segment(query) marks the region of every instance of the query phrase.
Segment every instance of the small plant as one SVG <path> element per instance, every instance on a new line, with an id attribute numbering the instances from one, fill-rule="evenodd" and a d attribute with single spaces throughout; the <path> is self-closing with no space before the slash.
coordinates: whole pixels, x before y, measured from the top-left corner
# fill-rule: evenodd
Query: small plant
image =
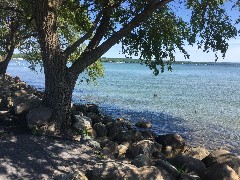
<path id="1" fill-rule="evenodd" d="M 187 173 L 189 171 L 187 167 L 186 166 L 186 162 L 183 166 L 177 167 L 177 170 L 182 174 Z"/>

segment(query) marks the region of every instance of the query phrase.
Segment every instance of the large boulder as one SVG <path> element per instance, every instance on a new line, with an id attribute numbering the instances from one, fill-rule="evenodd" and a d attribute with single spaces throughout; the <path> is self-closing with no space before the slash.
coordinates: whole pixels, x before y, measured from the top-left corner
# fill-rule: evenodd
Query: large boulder
<path id="1" fill-rule="evenodd" d="M 168 134 L 164 135 L 160 135 L 155 138 L 156 139 L 154 140 L 163 146 L 163 153 L 166 149 L 168 150 L 166 151 L 169 155 L 169 150 L 171 150 L 171 156 L 173 156 L 182 153 L 185 149 L 186 151 L 186 143 L 185 141 L 180 135 L 176 134 Z"/>
<path id="2" fill-rule="evenodd" d="M 37 108 L 30 110 L 26 117 L 27 119 L 28 126 L 30 127 L 30 128 L 34 126 L 36 127 L 40 127 L 48 124 L 49 120 L 51 119 L 52 113 L 52 109 L 47 107 L 40 107 L 38 108 Z"/>
<path id="3" fill-rule="evenodd" d="M 153 180 L 171 180 L 172 178 L 170 174 L 169 174 L 164 170 L 160 170 L 153 166 L 147 167 L 149 166 L 145 166 L 138 168 L 133 165 L 125 163 L 119 163 L 112 161 L 113 162 L 107 161 L 109 162 L 98 163 L 94 166 L 92 171 L 90 170 L 86 173 L 90 180 L 91 179 L 95 179 L 104 180 L 108 179 L 115 180 L 113 179 L 136 180 L 148 180 L 146 179 Z"/>
<path id="4" fill-rule="evenodd" d="M 131 144 L 133 145 L 128 148 L 130 149 L 128 149 L 126 154 L 128 158 L 134 158 L 139 155 L 142 154 L 146 155 L 147 157 L 151 158 L 152 154 L 155 152 L 161 152 L 162 146 L 159 144 L 155 142 L 148 140 L 143 140 L 138 142 Z"/>
<path id="5" fill-rule="evenodd" d="M 236 155 L 229 152 L 230 151 L 223 150 L 219 149 L 221 150 L 216 150 L 211 152 L 207 157 L 202 160 L 206 165 L 207 167 L 211 167 L 217 164 L 220 164 L 227 165 L 233 169 L 238 175 L 239 177 L 240 175 L 240 157 L 236 156 Z"/>
<path id="6" fill-rule="evenodd" d="M 206 148 L 202 147 L 194 147 L 187 149 L 184 153 L 185 155 L 193 157 L 193 158 L 201 160 L 208 156 L 210 153 Z"/>
<path id="7" fill-rule="evenodd" d="M 206 168 L 205 164 L 201 161 L 197 159 L 184 155 L 178 155 L 178 156 L 171 158 L 167 159 L 167 161 L 179 169 L 181 169 L 186 172 L 194 172 L 199 175 L 202 175 Z"/>
<path id="8" fill-rule="evenodd" d="M 25 113 L 31 110 L 32 109 L 36 108 L 41 106 L 41 99 L 34 95 L 29 95 L 22 97 L 18 97 L 14 98 L 13 103 L 14 110 L 15 114 L 20 114 Z"/>
<path id="9" fill-rule="evenodd" d="M 228 165 L 224 164 L 219 164 L 215 165 L 211 167 L 207 168 L 203 176 L 202 175 L 202 179 L 207 180 L 238 180 L 240 179 L 236 172 L 230 167 Z"/>

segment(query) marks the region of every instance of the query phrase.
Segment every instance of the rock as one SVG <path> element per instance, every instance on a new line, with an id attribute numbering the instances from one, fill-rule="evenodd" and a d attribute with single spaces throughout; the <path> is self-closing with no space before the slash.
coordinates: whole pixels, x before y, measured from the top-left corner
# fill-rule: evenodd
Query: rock
<path id="1" fill-rule="evenodd" d="M 216 165 L 215 165 L 211 167 L 207 168 L 202 178 L 202 179 L 207 180 L 238 180 L 240 179 L 236 172 L 230 167 L 228 165 L 224 164 L 218 164 Z"/>
<path id="2" fill-rule="evenodd" d="M 18 90 L 14 92 L 14 96 L 18 97 L 25 96 L 28 94 L 25 90 Z"/>
<path id="3" fill-rule="evenodd" d="M 124 129 L 123 128 L 121 122 L 109 122 L 109 124 L 108 122 L 106 126 L 107 130 L 107 134 L 108 136 L 113 138 L 114 137 L 120 132 Z"/>
<path id="4" fill-rule="evenodd" d="M 13 102 L 11 97 L 3 96 L 0 98 L 0 110 L 4 110 L 8 109 L 13 106 Z"/>
<path id="5" fill-rule="evenodd" d="M 106 179 L 112 180 L 116 179 L 135 180 L 145 180 L 149 179 L 164 180 L 171 180 L 171 175 L 170 175 L 165 171 L 163 170 L 161 171 L 156 168 L 157 167 L 151 166 L 150 167 L 146 166 L 138 168 L 135 166 L 130 164 L 124 163 L 120 163 L 108 161 L 109 162 L 98 163 L 94 166 L 92 171 L 87 172 L 89 179 L 97 179 L 101 180 Z"/>
<path id="6" fill-rule="evenodd" d="M 127 146 L 120 144 L 122 145 L 119 145 L 117 149 L 118 149 L 118 156 L 120 157 L 124 157 L 128 148 Z"/>
<path id="7" fill-rule="evenodd" d="M 227 165 L 233 169 L 238 175 L 239 177 L 240 175 L 240 157 L 237 156 L 233 154 L 228 151 L 224 150 L 214 150 L 216 151 L 212 151 L 207 157 L 202 160 L 206 165 L 208 167 L 214 166 L 214 165 L 218 164 Z"/>
<path id="8" fill-rule="evenodd" d="M 14 82 L 17 83 L 21 82 L 20 78 L 17 76 L 13 78 Z"/>
<path id="9" fill-rule="evenodd" d="M 141 154 L 143 154 L 150 158 L 151 158 L 152 154 L 156 151 L 161 152 L 161 150 L 162 146 L 159 144 L 155 142 L 148 140 L 143 140 L 141 141 L 140 141 L 136 143 L 132 144 L 133 145 L 128 148 L 130 149 L 128 149 L 126 154 L 128 158 L 133 158 L 133 159 L 137 156 Z"/>
<path id="10" fill-rule="evenodd" d="M 173 165 L 179 169 L 183 170 L 185 172 L 194 172 L 199 175 L 203 174 L 206 168 L 205 164 L 201 161 L 197 159 L 184 155 L 179 155 L 177 156 L 166 160 L 169 162 Z"/>
<path id="11" fill-rule="evenodd" d="M 103 123 L 99 122 L 100 123 L 95 123 L 93 127 L 93 128 L 96 132 L 98 137 L 105 137 L 107 133 L 107 131 L 106 127 Z"/>
<path id="12" fill-rule="evenodd" d="M 152 163 L 151 159 L 143 154 L 139 154 L 141 155 L 136 156 L 134 160 L 133 160 L 131 164 L 135 165 L 136 167 L 151 166 L 152 164 Z"/>
<path id="13" fill-rule="evenodd" d="M 153 125 L 149 122 L 144 121 L 140 121 L 135 124 L 135 125 L 140 128 L 151 128 L 152 126 Z"/>
<path id="14" fill-rule="evenodd" d="M 209 152 L 206 148 L 202 147 L 193 147 L 195 148 L 190 148 L 185 151 L 184 153 L 185 155 L 193 157 L 193 158 L 201 160 L 208 156 L 210 154 Z"/>
<path id="15" fill-rule="evenodd" d="M 87 130 L 86 128 L 87 135 L 93 137 L 91 138 L 96 138 L 97 136 L 97 135 L 96 131 L 92 128 L 88 128 Z"/>
<path id="16" fill-rule="evenodd" d="M 173 155 L 175 155 L 179 154 L 185 150 L 186 148 L 186 143 L 185 141 L 180 135 L 176 134 L 169 134 L 165 135 L 160 135 L 155 138 L 155 141 L 162 145 L 163 147 L 163 152 L 165 147 L 166 148 L 167 146 L 171 146 L 172 149 L 171 150 Z"/>
<path id="17" fill-rule="evenodd" d="M 109 150 L 112 154 L 117 154 L 118 152 L 118 144 L 117 143 L 112 141 L 108 139 L 105 139 L 100 143 L 101 147 L 102 147 Z"/>
<path id="18" fill-rule="evenodd" d="M 113 140 L 119 143 L 125 142 L 128 141 L 132 141 L 134 137 L 134 135 L 132 131 L 130 130 L 121 130 L 123 131 L 119 131 L 114 137 Z"/>
<path id="19" fill-rule="evenodd" d="M 146 130 L 142 131 L 142 129 L 140 132 L 144 139 L 153 140 L 154 140 L 154 133 L 152 131 Z"/>
<path id="20" fill-rule="evenodd" d="M 103 116 L 102 119 L 102 123 L 106 125 L 109 123 L 114 123 L 115 122 L 111 117 L 107 116 Z"/>
<path id="21" fill-rule="evenodd" d="M 180 173 L 173 165 L 166 161 L 159 159 L 160 160 L 156 160 L 154 163 L 154 167 L 155 165 L 158 169 L 159 167 L 163 168 L 168 172 L 176 179 L 180 176 Z"/>
<path id="22" fill-rule="evenodd" d="M 92 128 L 91 123 L 92 125 L 91 119 L 85 116 L 76 115 L 75 114 L 73 119 L 74 119 L 73 127 L 74 127 L 80 132 L 84 131 L 88 129 L 91 129 Z"/>
<path id="23" fill-rule="evenodd" d="M 99 107 L 97 105 L 93 104 L 89 104 L 85 105 L 87 106 L 87 112 L 92 112 L 93 113 L 100 114 L 99 109 Z"/>
<path id="24" fill-rule="evenodd" d="M 30 128 L 34 126 L 39 127 L 43 126 L 48 124 L 48 123 L 51 118 L 52 114 L 52 110 L 50 108 L 46 107 L 40 107 L 38 108 L 37 108 L 30 110 L 26 117 L 27 121 L 27 123 Z"/>
<path id="25" fill-rule="evenodd" d="M 87 113 L 87 117 L 89 117 L 92 121 L 93 126 L 94 124 L 102 122 L 102 117 L 99 115 L 95 113 L 91 112 L 89 113 Z"/>
<path id="26" fill-rule="evenodd" d="M 56 179 L 60 180 L 88 180 L 88 179 L 85 174 L 81 171 L 80 170 L 76 170 L 72 172 L 67 174 L 62 175 Z"/>
<path id="27" fill-rule="evenodd" d="M 13 100 L 13 105 L 15 114 L 20 114 L 25 113 L 31 110 L 32 109 L 36 108 L 41 106 L 41 99 L 34 95 L 29 95 L 22 97 L 18 97 Z"/>
<path id="28" fill-rule="evenodd" d="M 76 112 L 77 111 L 81 112 L 85 115 L 86 115 L 88 108 L 86 105 L 80 104 L 74 104 L 74 108 Z"/>

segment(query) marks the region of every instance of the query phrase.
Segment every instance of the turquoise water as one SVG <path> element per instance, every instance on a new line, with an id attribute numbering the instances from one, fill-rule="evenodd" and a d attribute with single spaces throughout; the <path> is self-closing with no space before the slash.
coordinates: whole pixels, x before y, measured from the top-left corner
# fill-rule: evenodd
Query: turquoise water
<path id="1" fill-rule="evenodd" d="M 73 102 L 90 102 L 99 104 L 104 112 L 115 117 L 124 117 L 134 122 L 141 120 L 151 121 L 153 124 L 153 129 L 156 133 L 160 134 L 176 132 L 184 136 L 191 145 L 203 145 L 209 148 L 224 147 L 240 154 L 240 70 L 240 64 L 217 64 L 213 65 L 197 64 L 181 64 L 173 66 L 174 72 L 166 72 L 156 77 L 148 68 L 143 65 L 135 64 L 119 64 L 105 63 L 105 78 L 98 79 L 98 86 L 92 84 L 88 85 L 78 82 L 73 95 Z M 40 89 L 44 89 L 44 81 L 42 73 L 35 73 L 29 70 L 25 61 L 19 61 L 20 64 L 14 61 L 10 65 L 8 72 L 12 75 L 18 75 L 29 84 L 34 86 Z"/>

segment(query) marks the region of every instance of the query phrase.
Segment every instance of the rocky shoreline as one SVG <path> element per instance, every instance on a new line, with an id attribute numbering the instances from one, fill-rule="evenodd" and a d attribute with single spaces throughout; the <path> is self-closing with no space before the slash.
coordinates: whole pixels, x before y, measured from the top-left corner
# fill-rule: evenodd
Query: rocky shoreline
<path id="1" fill-rule="evenodd" d="M 62 173 L 52 176 L 56 179 L 182 179 L 186 180 L 194 179 L 219 180 L 223 179 L 234 180 L 239 180 L 240 172 L 240 157 L 226 150 L 220 149 L 210 151 L 203 147 L 190 147 L 180 135 L 176 134 L 157 135 L 151 132 L 151 124 L 148 122 L 139 122 L 135 125 L 123 118 L 114 119 L 105 115 L 101 114 L 97 105 L 93 104 L 74 104 L 72 107 L 72 124 L 71 137 L 70 141 L 85 145 L 92 150 L 89 155 L 97 159 L 92 165 L 84 164 L 77 168 L 73 169 L 67 173 Z M 51 109 L 41 106 L 41 101 L 43 93 L 28 85 L 17 77 L 13 78 L 8 75 L 5 78 L 0 80 L 0 139 L 5 138 L 8 136 L 23 134 L 28 136 L 37 135 L 40 139 L 46 131 L 55 131 L 46 125 L 51 118 L 52 113 Z M 50 138 L 48 135 L 43 137 Z M 74 166 L 70 163 L 69 166 Z M 63 139 L 60 141 L 67 141 Z"/>

